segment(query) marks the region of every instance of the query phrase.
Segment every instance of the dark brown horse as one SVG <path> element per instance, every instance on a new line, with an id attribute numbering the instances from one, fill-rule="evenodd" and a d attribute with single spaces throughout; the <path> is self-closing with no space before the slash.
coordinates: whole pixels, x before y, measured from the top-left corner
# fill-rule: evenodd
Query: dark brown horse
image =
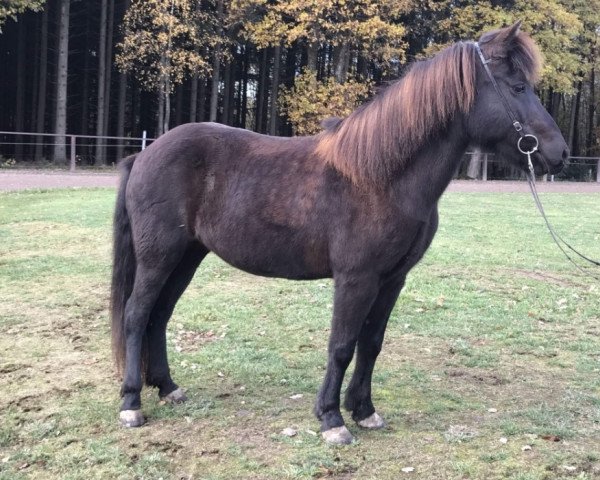
<path id="1" fill-rule="evenodd" d="M 235 267 L 259 275 L 301 280 L 333 277 L 335 285 L 333 313 L 326 374 L 314 408 L 325 440 L 334 443 L 349 443 L 352 439 L 340 412 L 340 391 L 345 371 L 356 352 L 356 365 L 343 404 L 362 428 L 379 428 L 384 426 L 371 401 L 371 378 L 389 317 L 409 270 L 419 261 L 430 244 L 438 225 L 437 202 L 451 179 L 469 143 L 497 152 L 500 158 L 525 169 L 528 159 L 516 149 L 519 136 L 506 112 L 508 104 L 528 132 L 539 137 L 540 150 L 532 158 L 538 173 L 558 173 L 569 152 L 555 123 L 532 91 L 540 70 L 540 56 L 531 39 L 517 25 L 485 34 L 478 42 L 500 90 L 495 89 L 473 42 L 456 43 L 428 60 L 416 63 L 405 77 L 343 120 L 332 121 L 325 132 L 312 137 L 276 138 L 212 123 L 182 125 L 161 137 L 143 152 L 124 160 L 116 208 L 112 308 L 113 345 L 118 364 L 124 369 L 120 421 L 129 427 L 143 424 L 140 395 L 143 378 L 168 402 L 185 401 L 185 395 L 171 378 L 167 358 L 165 328 L 174 308 L 204 257 L 211 251 Z"/>

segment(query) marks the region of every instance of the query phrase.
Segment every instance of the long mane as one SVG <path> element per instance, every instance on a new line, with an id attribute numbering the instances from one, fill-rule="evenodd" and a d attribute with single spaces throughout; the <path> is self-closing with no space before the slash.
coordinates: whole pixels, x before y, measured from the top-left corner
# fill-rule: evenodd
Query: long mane
<path id="1" fill-rule="evenodd" d="M 404 167 L 413 155 L 420 149 L 427 138 L 442 130 L 457 113 L 468 113 L 475 99 L 476 87 L 477 56 L 472 42 L 460 42 L 446 48 L 430 59 L 415 63 L 404 77 L 391 85 L 383 92 L 356 110 L 343 120 L 320 134 L 316 151 L 325 161 L 357 184 L 369 184 L 381 187 L 387 185 L 392 175 Z M 513 62 L 517 68 L 522 68 L 528 79 L 534 77 L 539 69 L 539 55 L 531 39 L 526 34 L 520 33 L 512 50 L 516 52 Z M 494 42 L 489 36 L 486 41 Z"/>

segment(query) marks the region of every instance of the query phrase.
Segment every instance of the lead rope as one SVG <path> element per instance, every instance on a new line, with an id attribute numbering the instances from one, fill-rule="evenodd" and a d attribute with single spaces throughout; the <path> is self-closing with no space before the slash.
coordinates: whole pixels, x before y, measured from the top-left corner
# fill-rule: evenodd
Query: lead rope
<path id="1" fill-rule="evenodd" d="M 488 65 L 492 59 L 486 59 L 482 52 L 478 42 L 473 42 L 475 49 L 487 75 L 504 106 L 507 114 L 511 120 L 513 127 L 519 135 L 517 146 L 518 150 L 527 157 L 528 167 L 526 174 L 531 192 L 537 207 L 544 220 L 549 231 L 555 243 L 571 263 L 579 270 L 586 275 L 588 275 L 600 281 L 600 278 L 585 270 L 571 258 L 563 246 L 563 244 L 569 249 L 581 258 L 596 266 L 600 266 L 600 262 L 592 259 L 584 255 L 578 251 L 563 239 L 554 229 L 547 218 L 536 188 L 534 170 L 531 155 L 538 150 L 539 141 L 535 135 L 524 134 L 522 125 L 517 119 L 515 114 L 506 98 L 502 93 Z M 526 138 L 531 139 L 532 143 L 528 150 L 524 150 L 521 142 Z M 542 155 L 541 158 L 547 169 L 549 168 Z"/>
<path id="2" fill-rule="evenodd" d="M 529 169 L 526 171 L 526 175 L 530 189 L 536 205 L 554 241 L 565 256 L 579 271 L 586 275 L 588 275 L 599 281 L 600 281 L 600 277 L 597 276 L 584 269 L 577 263 L 573 259 L 566 250 L 563 245 L 563 244 L 569 249 L 583 259 L 595 265 L 600 266 L 600 262 L 592 259 L 584 255 L 578 251 L 562 238 L 555 230 L 552 226 L 547 217 L 537 191 L 533 166 L 531 159 L 531 154 L 537 150 L 537 144 L 530 150 L 526 151 L 522 150 L 520 143 L 521 138 L 518 143 L 518 147 L 519 151 L 527 156 Z"/>

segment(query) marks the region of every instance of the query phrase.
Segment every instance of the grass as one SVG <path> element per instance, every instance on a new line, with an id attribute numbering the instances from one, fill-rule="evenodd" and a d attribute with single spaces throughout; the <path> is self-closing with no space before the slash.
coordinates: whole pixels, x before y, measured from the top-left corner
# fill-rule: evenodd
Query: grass
<path id="1" fill-rule="evenodd" d="M 323 373 L 331 307 L 331 281 L 293 282 L 253 277 L 231 268 L 212 255 L 206 260 L 176 310 L 169 329 L 170 359 L 176 380 L 186 388 L 191 401 L 177 408 L 160 405 L 153 390 L 143 390 L 147 426 L 133 431 L 117 426 L 118 382 L 110 361 L 107 312 L 113 190 L 94 189 L 0 193 L 0 479 L 43 478 L 77 479 L 84 478 L 304 479 L 308 478 L 367 479 L 591 479 L 600 477 L 600 284 L 575 272 L 552 244 L 529 197 L 521 194 L 449 194 L 442 199 L 440 231 L 425 259 L 412 273 L 392 316 L 383 351 L 374 376 L 374 400 L 389 426 L 381 432 L 366 432 L 349 425 L 359 441 L 348 447 L 328 447 L 321 442 L 311 408 Z M 599 196 L 549 193 L 543 198 L 556 227 L 590 256 L 600 257 Z M 288 426 L 299 432 L 291 439 L 279 433 Z"/>

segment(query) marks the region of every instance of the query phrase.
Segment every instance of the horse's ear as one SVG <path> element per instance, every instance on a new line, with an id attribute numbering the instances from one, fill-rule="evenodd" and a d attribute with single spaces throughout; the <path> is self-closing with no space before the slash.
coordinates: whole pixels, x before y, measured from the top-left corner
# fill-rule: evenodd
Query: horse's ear
<path id="1" fill-rule="evenodd" d="M 512 25 L 498 30 L 494 30 L 483 34 L 479 40 L 479 43 L 484 44 L 488 43 L 496 45 L 498 48 L 507 47 L 510 49 L 520 35 L 521 19 Z"/>
<path id="2" fill-rule="evenodd" d="M 519 35 L 522 22 L 520 19 L 511 26 L 501 30 L 498 39 L 505 43 L 507 45 L 511 45 L 517 39 Z"/>

